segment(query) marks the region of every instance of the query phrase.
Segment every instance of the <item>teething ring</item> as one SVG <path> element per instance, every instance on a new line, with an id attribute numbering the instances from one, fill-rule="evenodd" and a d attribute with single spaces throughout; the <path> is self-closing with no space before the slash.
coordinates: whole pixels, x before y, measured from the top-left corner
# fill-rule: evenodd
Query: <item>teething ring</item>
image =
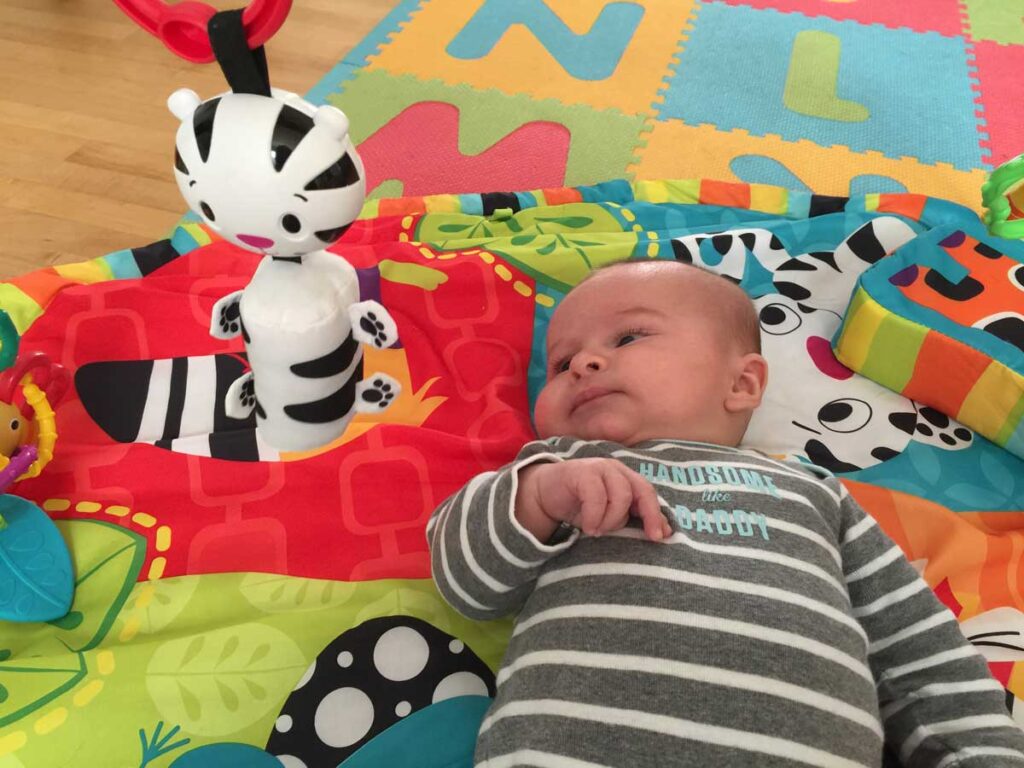
<path id="1" fill-rule="evenodd" d="M 207 29 L 210 18 L 216 13 L 216 9 L 206 3 L 195 0 L 188 0 L 169 6 L 162 0 L 113 0 L 123 11 L 146 31 L 160 39 L 170 51 L 187 60 L 197 63 L 208 63 L 215 60 Z M 243 12 L 242 19 L 250 49 L 259 48 L 277 32 L 289 12 L 292 0 L 254 0 Z"/>

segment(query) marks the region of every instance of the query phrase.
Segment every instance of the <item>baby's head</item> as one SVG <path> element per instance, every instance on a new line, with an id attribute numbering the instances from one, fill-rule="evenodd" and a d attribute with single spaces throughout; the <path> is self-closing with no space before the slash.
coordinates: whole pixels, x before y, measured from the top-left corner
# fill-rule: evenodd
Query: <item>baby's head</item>
<path id="1" fill-rule="evenodd" d="M 575 287 L 555 310 L 547 334 L 548 379 L 536 402 L 535 422 L 541 438 L 560 435 L 632 445 L 651 439 L 680 439 L 734 446 L 740 443 L 754 409 L 759 405 L 767 380 L 767 363 L 760 354 L 759 324 L 755 309 L 744 291 L 727 279 L 701 269 L 673 261 L 629 261 L 598 270 Z"/>

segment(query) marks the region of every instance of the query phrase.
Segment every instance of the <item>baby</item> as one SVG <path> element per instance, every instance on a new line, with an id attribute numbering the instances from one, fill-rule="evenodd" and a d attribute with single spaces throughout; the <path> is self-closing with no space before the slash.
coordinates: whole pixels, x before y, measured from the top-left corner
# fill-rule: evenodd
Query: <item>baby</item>
<path id="1" fill-rule="evenodd" d="M 630 262 L 597 271 L 568 294 L 553 315 L 548 334 L 549 377 L 534 410 L 540 440 L 526 445 L 511 465 L 478 476 L 436 510 L 428 526 L 434 577 L 444 598 L 469 618 L 492 619 L 520 610 L 497 680 L 497 696 L 480 728 L 474 764 L 491 768 L 518 766 L 647 768 L 658 766 L 880 766 L 884 747 L 894 761 L 906 766 L 1024 766 L 1024 735 L 1006 713 L 1003 690 L 942 605 L 893 543 L 827 471 L 737 448 L 768 381 L 755 310 L 743 290 L 722 277 L 676 262 Z"/>

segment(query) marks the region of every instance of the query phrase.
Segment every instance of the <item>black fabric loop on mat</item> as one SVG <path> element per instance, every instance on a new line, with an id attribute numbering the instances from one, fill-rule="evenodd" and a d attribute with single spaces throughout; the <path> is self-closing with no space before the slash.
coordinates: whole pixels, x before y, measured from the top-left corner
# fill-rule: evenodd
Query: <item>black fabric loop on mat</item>
<path id="1" fill-rule="evenodd" d="M 215 57 L 233 93 L 246 93 L 267 96 L 271 96 L 267 61 L 264 46 L 250 51 L 242 21 L 243 9 L 217 12 L 208 22 L 208 32 Z"/>

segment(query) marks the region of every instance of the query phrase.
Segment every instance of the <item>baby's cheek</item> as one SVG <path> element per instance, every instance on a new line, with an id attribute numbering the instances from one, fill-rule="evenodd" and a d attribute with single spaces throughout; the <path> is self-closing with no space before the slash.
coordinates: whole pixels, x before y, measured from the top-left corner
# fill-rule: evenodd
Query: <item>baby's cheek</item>
<path id="1" fill-rule="evenodd" d="M 539 437 L 544 438 L 560 434 L 561 416 L 559 411 L 557 394 L 553 392 L 549 383 L 539 394 L 534 411 L 534 421 Z"/>

